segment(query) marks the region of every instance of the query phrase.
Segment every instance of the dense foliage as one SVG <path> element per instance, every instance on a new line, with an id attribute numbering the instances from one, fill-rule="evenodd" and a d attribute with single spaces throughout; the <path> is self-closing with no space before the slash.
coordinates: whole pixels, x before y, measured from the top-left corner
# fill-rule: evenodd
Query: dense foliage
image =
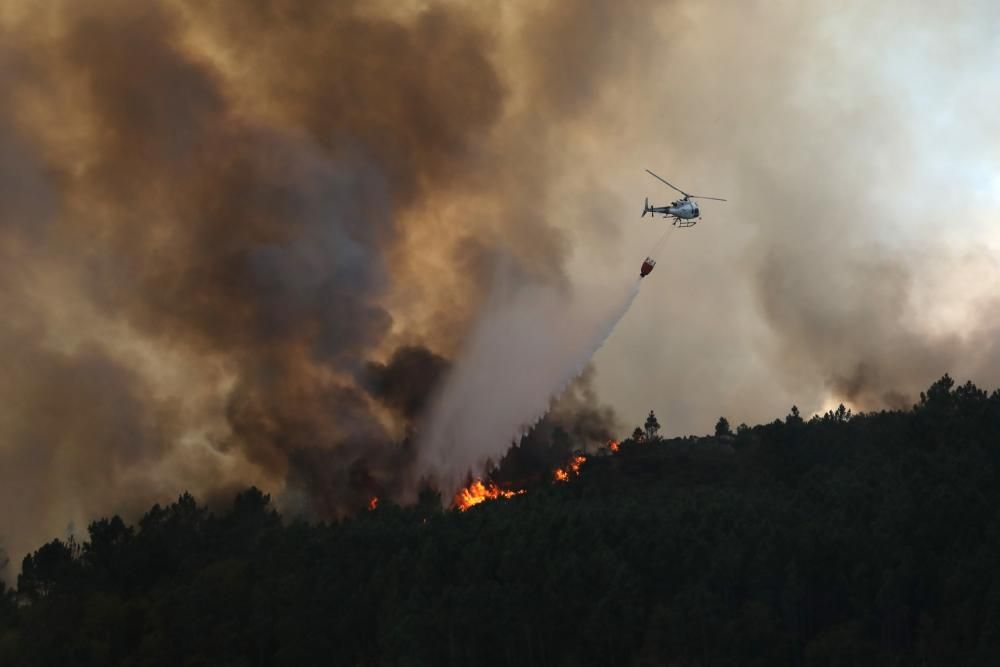
<path id="1" fill-rule="evenodd" d="M 354 519 L 332 525 L 284 521 L 256 489 L 241 494 L 227 513 L 215 517 L 188 496 L 150 511 L 132 528 L 116 517 L 93 522 L 85 543 L 53 541 L 25 559 L 16 594 L 0 594 L 0 664 L 149 665 L 661 665 L 996 664 L 1000 649 L 1000 391 L 989 395 L 971 385 L 957 387 L 946 377 L 934 385 L 911 411 L 858 415 L 842 409 L 805 422 L 795 409 L 785 420 L 729 433 L 728 422 L 711 437 L 661 441 L 648 426 L 611 456 L 591 456 L 578 478 L 567 484 L 542 483 L 523 496 L 485 503 L 466 512 L 442 511 L 435 497 L 407 509 L 385 504 Z"/>

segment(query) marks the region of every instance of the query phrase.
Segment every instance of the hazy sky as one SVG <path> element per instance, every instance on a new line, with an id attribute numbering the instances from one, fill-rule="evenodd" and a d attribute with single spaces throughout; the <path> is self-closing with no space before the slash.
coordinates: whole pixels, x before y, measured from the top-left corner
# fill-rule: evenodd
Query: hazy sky
<path id="1" fill-rule="evenodd" d="M 794 402 L 807 414 L 844 400 L 863 408 L 905 402 L 945 371 L 989 385 L 1000 380 L 998 369 L 983 348 L 992 345 L 998 240 L 993 221 L 1000 199 L 994 108 L 1000 91 L 999 9 L 993 3 L 905 3 L 695 2 L 664 5 L 649 12 L 649 35 L 640 28 L 622 70 L 612 77 L 584 141 L 567 148 L 574 169 L 557 200 L 575 201 L 556 222 L 581 239 L 572 263 L 574 275 L 632 268 L 658 236 L 657 224 L 638 217 L 643 197 L 665 202 L 673 194 L 641 171 L 648 167 L 690 191 L 728 197 L 729 203 L 704 202 L 704 223 L 672 236 L 636 304 L 597 360 L 599 392 L 632 424 L 653 407 L 671 433 L 708 432 L 719 414 L 750 423 L 784 415 Z M 621 235 L 610 246 L 590 230 L 573 226 L 573 215 L 589 205 L 599 207 Z"/>
<path id="2" fill-rule="evenodd" d="M 720 415 L 748 424 L 783 416 L 794 402 L 807 415 L 845 401 L 857 409 L 905 406 L 945 371 L 988 387 L 1000 384 L 997 209 L 1000 205 L 997 113 L 1000 91 L 1000 7 L 993 2 L 618 1 L 614 2 L 314 2 L 302 0 L 0 1 L 0 307 L 0 505 L 0 545 L 14 556 L 99 514 L 137 511 L 188 490 L 212 499 L 254 482 L 295 507 L 329 517 L 366 505 L 370 494 L 399 494 L 412 483 L 424 403 L 479 322 L 490 322 L 498 289 L 537 289 L 602 304 L 628 281 L 666 227 L 640 215 L 643 199 L 665 204 L 675 195 L 643 172 L 647 167 L 688 190 L 729 199 L 702 203 L 704 222 L 672 235 L 632 307 L 595 360 L 596 401 L 612 405 L 629 432 L 653 408 L 669 434 L 707 433 Z M 552 327 L 547 313 L 529 326 Z"/>

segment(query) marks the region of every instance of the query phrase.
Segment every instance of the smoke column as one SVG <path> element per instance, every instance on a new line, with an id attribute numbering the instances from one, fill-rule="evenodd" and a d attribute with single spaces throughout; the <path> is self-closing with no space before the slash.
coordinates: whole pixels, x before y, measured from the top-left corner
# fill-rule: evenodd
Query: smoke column
<path id="1" fill-rule="evenodd" d="M 26 552 L 96 517 L 119 513 L 129 520 L 185 491 L 226 503 L 238 489 L 254 483 L 293 510 L 332 518 L 365 508 L 371 495 L 400 501 L 421 475 L 463 469 L 487 457 L 528 424 L 595 346 L 627 295 L 568 290 L 599 268 L 638 261 L 652 242 L 637 207 L 667 195 L 641 169 L 651 167 L 690 189 L 728 197 L 691 235 L 692 250 L 660 264 L 656 281 L 683 289 L 657 291 L 618 328 L 593 368 L 549 413 L 595 436 L 616 417 L 633 424 L 654 407 L 669 434 L 709 430 L 722 411 L 733 422 L 769 419 L 795 402 L 805 412 L 845 399 L 858 409 L 905 405 L 943 371 L 991 384 L 1000 382 L 997 121 L 981 111 L 1000 100 L 995 80 L 997 3 L 913 8 L 900 0 L 872 3 L 593 2 L 311 2 L 307 0 L 0 1 L 0 369 L 0 506 L 0 543 L 10 557 L 9 578 Z M 483 416 L 492 403 L 508 412 L 494 424 Z M 513 361 L 500 345 L 542 356 Z M 461 395 L 479 372 L 485 389 Z M 622 232 L 623 212 L 638 226 Z"/>
<path id="2" fill-rule="evenodd" d="M 458 487 L 468 473 L 484 465 L 489 458 L 499 456 L 547 413 L 551 404 L 581 372 L 611 334 L 638 295 L 640 281 L 618 284 L 604 294 L 589 289 L 562 290 L 549 286 L 527 286 L 508 293 L 494 292 L 485 312 L 475 326 L 431 414 L 421 448 L 422 468 L 447 492 Z"/>

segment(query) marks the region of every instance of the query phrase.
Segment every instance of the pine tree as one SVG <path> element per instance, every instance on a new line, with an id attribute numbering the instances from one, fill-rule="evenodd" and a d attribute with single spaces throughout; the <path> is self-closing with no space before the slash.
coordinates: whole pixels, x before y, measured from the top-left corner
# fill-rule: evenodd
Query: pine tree
<path id="1" fill-rule="evenodd" d="M 651 410 L 644 424 L 645 428 L 646 437 L 649 441 L 657 438 L 660 425 L 653 411 Z"/>

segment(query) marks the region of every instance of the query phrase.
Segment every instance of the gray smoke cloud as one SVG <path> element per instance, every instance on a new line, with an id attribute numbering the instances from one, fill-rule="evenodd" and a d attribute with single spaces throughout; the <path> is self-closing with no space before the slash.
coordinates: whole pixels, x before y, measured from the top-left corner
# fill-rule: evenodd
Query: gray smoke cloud
<path id="1" fill-rule="evenodd" d="M 544 206 L 559 156 L 546 150 L 574 119 L 552 101 L 568 89 L 544 93 L 549 74 L 530 75 L 533 106 L 522 106 L 515 71 L 534 72 L 533 57 L 517 59 L 494 24 L 500 9 L 443 2 L 429 7 L 292 1 L 216 2 L 102 0 L 87 4 L 59 1 L 43 6 L 0 4 L 0 78 L 7 94 L 0 104 L 0 299 L 7 315 L 0 327 L 5 372 L 0 379 L 0 499 L 7 508 L 0 533 L 16 559 L 48 538 L 103 513 L 133 514 L 188 489 L 209 500 L 252 482 L 279 496 L 287 508 L 320 516 L 339 516 L 366 506 L 370 495 L 404 498 L 417 474 L 414 438 L 427 404 L 490 292 L 497 266 L 507 267 L 511 282 L 565 288 L 569 239 L 549 222 Z M 533 24 L 556 28 L 565 9 L 557 4 L 531 10 Z M 584 92 L 594 76 L 582 71 L 573 77 Z"/>
<path id="2" fill-rule="evenodd" d="M 631 424 L 655 408 L 667 433 L 708 432 L 722 411 L 733 423 L 771 419 L 796 402 L 805 413 L 845 399 L 860 409 L 904 405 L 945 370 L 986 384 L 997 383 L 996 297 L 996 120 L 988 113 L 1000 95 L 991 75 L 999 11 L 988 1 L 947 8 L 925 3 L 729 3 L 725 2 L 317 3 L 300 0 L 19 3 L 0 1 L 0 236 L 0 360 L 0 499 L 5 506 L 0 535 L 12 558 L 100 513 L 132 513 L 188 489 L 206 498 L 254 483 L 307 512 L 333 517 L 363 506 L 371 494 L 404 497 L 425 469 L 416 439 L 444 374 L 461 375 L 472 330 L 503 312 L 496 281 L 580 301 L 582 319 L 597 320 L 662 233 L 662 223 L 638 218 L 642 199 L 669 200 L 673 195 L 642 172 L 647 166 L 687 189 L 730 198 L 728 204 L 705 202 L 703 223 L 671 238 L 632 308 L 595 358 L 589 386 Z M 434 462 L 457 476 L 505 444 L 490 437 Z M 523 345 L 534 346 L 530 328 L 551 329 L 560 320 L 549 310 L 524 323 Z"/>
<path id="3" fill-rule="evenodd" d="M 996 310 L 989 285 L 997 278 L 997 237 L 988 224 L 998 209 L 995 135 L 978 110 L 1000 95 L 988 63 L 997 51 L 988 26 L 996 27 L 1000 14 L 988 3 L 968 3 L 955 12 L 923 3 L 885 3 L 874 9 L 860 2 L 831 8 L 817 3 L 770 5 L 708 2 L 651 15 L 673 38 L 647 48 L 644 62 L 608 84 L 606 108 L 593 111 L 614 141 L 596 138 L 591 154 L 625 153 L 591 172 L 611 174 L 604 187 L 622 192 L 617 208 L 636 210 L 636 230 L 625 239 L 636 257 L 658 236 L 637 213 L 644 195 L 659 203 L 676 195 L 641 172 L 647 166 L 688 190 L 728 198 L 729 203 L 703 202 L 703 223 L 673 237 L 632 312 L 597 361 L 599 391 L 614 400 L 625 419 L 639 424 L 648 408 L 655 408 L 668 433 L 708 433 L 721 411 L 735 423 L 783 416 L 794 402 L 807 414 L 844 401 L 861 410 L 909 406 L 930 383 L 947 371 L 989 385 L 1000 380 L 995 352 Z M 963 46 L 943 54 L 942 38 Z"/>

